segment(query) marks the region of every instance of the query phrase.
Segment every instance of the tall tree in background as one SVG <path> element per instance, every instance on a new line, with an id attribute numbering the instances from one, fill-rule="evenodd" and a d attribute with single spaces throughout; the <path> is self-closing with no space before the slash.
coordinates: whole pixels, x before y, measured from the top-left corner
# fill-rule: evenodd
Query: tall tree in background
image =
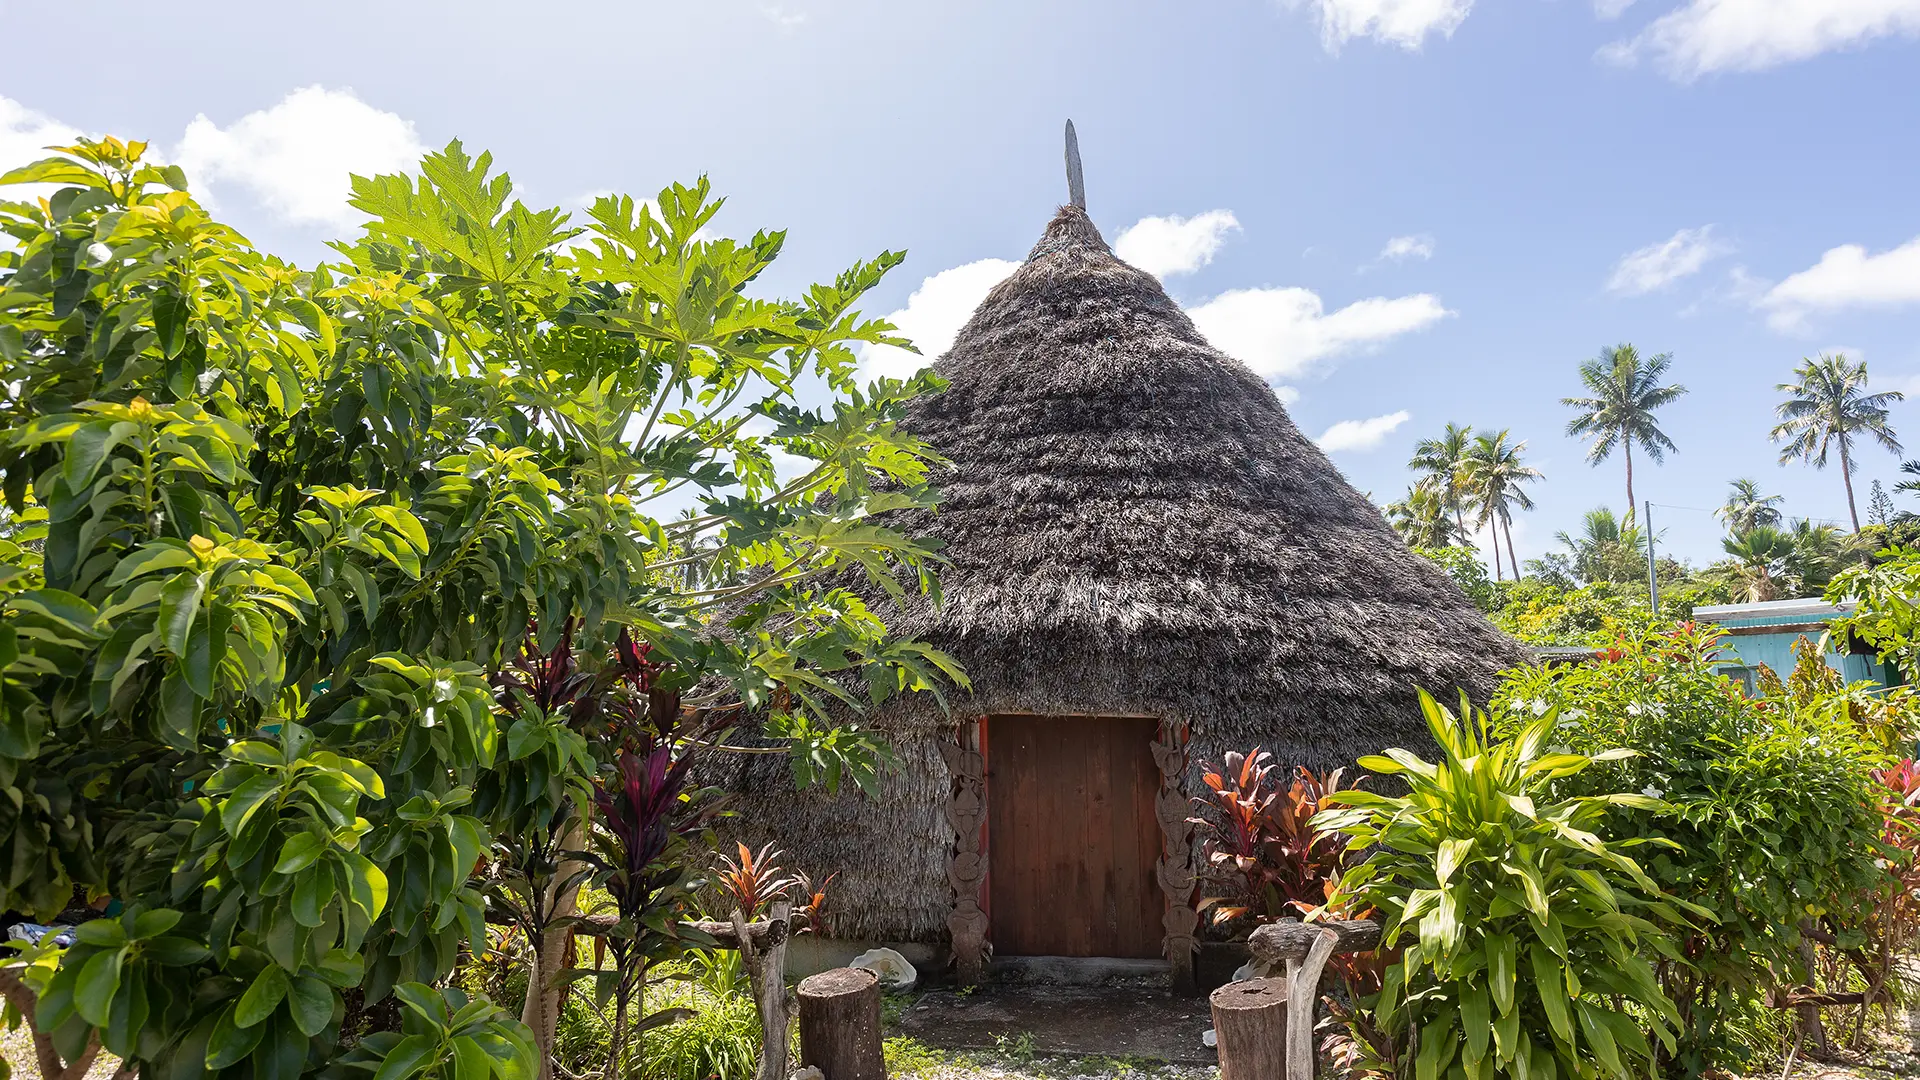
<path id="1" fill-rule="evenodd" d="M 1466 535 L 1464 529 L 1449 513 L 1457 511 L 1457 504 L 1452 507 L 1440 492 L 1422 482 L 1410 486 L 1403 499 L 1389 504 L 1385 509 L 1386 518 L 1410 547 L 1431 549 L 1446 548 L 1465 543 Z"/>
<path id="2" fill-rule="evenodd" d="M 1686 393 L 1685 386 L 1659 384 L 1673 360 L 1669 352 L 1643 359 L 1631 343 L 1604 348 L 1599 355 L 1580 365 L 1580 379 L 1593 396 L 1564 398 L 1562 403 L 1579 411 L 1567 426 L 1567 434 L 1590 439 L 1588 462 L 1596 464 L 1608 458 L 1617 445 L 1622 449 L 1625 461 L 1627 509 L 1624 520 L 1633 520 L 1637 505 L 1633 483 L 1633 446 L 1637 441 L 1652 461 L 1661 462 L 1666 452 L 1677 448 L 1656 423 L 1654 412 Z"/>
<path id="3" fill-rule="evenodd" d="M 1499 535 L 1504 532 L 1508 557 L 1516 581 L 1520 576 L 1511 535 L 1511 518 L 1514 510 L 1531 510 L 1534 504 L 1523 486 L 1543 477 L 1538 469 L 1523 464 L 1522 457 L 1527 445 L 1525 441 L 1510 442 L 1510 430 L 1504 429 L 1496 433 L 1477 436 L 1468 451 L 1462 470 L 1467 492 L 1477 509 L 1477 525 L 1494 527 L 1496 578 L 1500 578 Z"/>
<path id="4" fill-rule="evenodd" d="M 1458 533 L 1463 538 L 1468 534 L 1465 525 L 1465 492 L 1462 482 L 1462 471 L 1472 439 L 1472 427 L 1448 423 L 1441 437 L 1424 439 L 1417 443 L 1407 467 L 1419 474 L 1419 484 L 1436 491 L 1453 515 Z"/>
<path id="5" fill-rule="evenodd" d="M 1783 519 L 1778 506 L 1785 499 L 1779 495 L 1762 495 L 1756 481 L 1748 477 L 1732 480 L 1726 502 L 1713 513 L 1726 525 L 1730 535 L 1739 536 L 1758 526 L 1778 527 Z"/>
<path id="6" fill-rule="evenodd" d="M 1789 396 L 1775 409 L 1780 421 L 1769 434 L 1773 441 L 1784 444 L 1779 459 L 1782 464 L 1797 458 L 1824 469 L 1831 449 L 1837 444 L 1851 523 L 1856 533 L 1860 526 L 1851 479 L 1853 442 L 1861 435 L 1869 436 L 1894 455 L 1903 450 L 1888 421 L 1888 405 L 1905 397 L 1898 391 L 1867 393 L 1868 375 L 1864 361 L 1851 361 L 1843 354 L 1833 353 L 1806 360 L 1795 370 L 1796 381 L 1779 384 L 1777 389 Z"/>

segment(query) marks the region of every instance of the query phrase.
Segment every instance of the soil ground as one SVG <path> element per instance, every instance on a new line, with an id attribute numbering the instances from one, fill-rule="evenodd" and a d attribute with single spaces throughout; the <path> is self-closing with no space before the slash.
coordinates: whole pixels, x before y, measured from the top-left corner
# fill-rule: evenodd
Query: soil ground
<path id="1" fill-rule="evenodd" d="M 966 995 L 948 989 L 889 999 L 886 1010 L 889 1075 L 925 1080 L 1219 1080 L 1219 1071 L 1199 1035 L 1211 1026 L 1205 999 L 1182 999 L 1146 987 L 1054 987 L 1029 985 L 987 987 Z M 1920 1011 L 1910 1011 L 1893 1030 L 1867 1031 L 1859 1051 L 1838 1051 L 1826 1062 L 1797 1061 L 1788 1075 L 1779 1060 L 1753 1066 L 1745 1077 L 1719 1076 L 1716 1080 L 1901 1080 L 1920 1077 Z"/>

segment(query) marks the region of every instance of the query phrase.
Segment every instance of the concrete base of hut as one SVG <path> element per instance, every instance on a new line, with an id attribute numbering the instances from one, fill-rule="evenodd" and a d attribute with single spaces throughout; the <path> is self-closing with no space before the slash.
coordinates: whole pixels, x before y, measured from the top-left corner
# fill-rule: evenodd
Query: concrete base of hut
<path id="1" fill-rule="evenodd" d="M 1213 1064 L 1216 1052 L 1203 1044 L 1202 1036 L 1212 1025 L 1207 999 L 1174 997 L 1164 989 L 1128 985 L 1068 986 L 1031 983 L 990 985 L 965 995 L 945 989 L 924 994 L 900 1016 L 899 1032 L 940 1050 L 995 1050 L 1017 1041 L 1036 1054 L 1132 1058 L 1181 1064 Z"/>

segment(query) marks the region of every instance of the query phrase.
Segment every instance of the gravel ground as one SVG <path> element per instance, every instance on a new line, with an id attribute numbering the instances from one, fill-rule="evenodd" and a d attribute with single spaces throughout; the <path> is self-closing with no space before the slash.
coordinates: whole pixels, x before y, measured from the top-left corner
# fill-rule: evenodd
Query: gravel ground
<path id="1" fill-rule="evenodd" d="M 40 1080 L 37 1059 L 33 1049 L 31 1035 L 24 1025 L 14 1030 L 0 1029 L 0 1057 L 4 1057 L 11 1067 L 14 1080 Z M 87 1073 L 86 1080 L 109 1080 L 119 1065 L 118 1059 L 102 1053 Z"/>

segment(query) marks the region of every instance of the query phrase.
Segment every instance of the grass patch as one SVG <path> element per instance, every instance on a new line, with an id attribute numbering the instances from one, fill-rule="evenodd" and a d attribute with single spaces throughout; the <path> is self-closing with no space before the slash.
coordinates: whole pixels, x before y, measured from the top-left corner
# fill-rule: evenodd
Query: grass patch
<path id="1" fill-rule="evenodd" d="M 910 1077 L 927 1075 L 956 1063 L 956 1059 L 944 1052 L 928 1046 L 909 1036 L 897 1036 L 883 1040 L 883 1052 L 889 1075 Z"/>
<path id="2" fill-rule="evenodd" d="M 695 1017 L 643 1033 L 640 1045 L 640 1074 L 648 1080 L 751 1080 L 756 1071 L 761 1031 L 755 1004 L 749 995 L 735 992 L 717 994 L 694 982 L 666 982 L 650 986 L 645 1005 L 649 1013 L 677 1006 L 695 1009 Z"/>

